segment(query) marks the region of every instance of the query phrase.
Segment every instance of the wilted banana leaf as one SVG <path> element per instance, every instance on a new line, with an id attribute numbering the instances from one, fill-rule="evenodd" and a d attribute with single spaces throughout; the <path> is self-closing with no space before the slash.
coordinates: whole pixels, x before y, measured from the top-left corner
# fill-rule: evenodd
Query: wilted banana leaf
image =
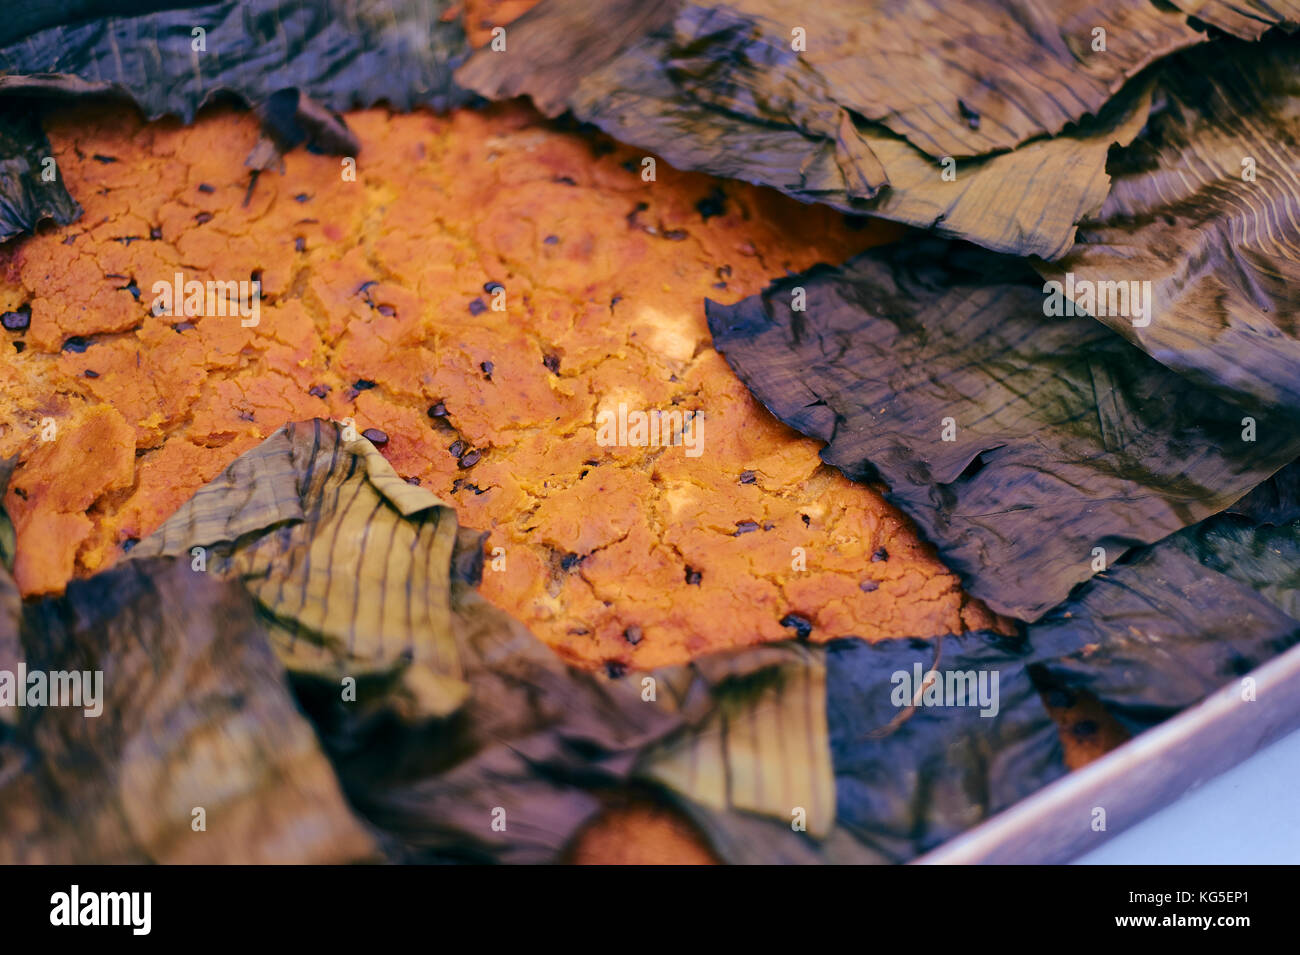
<path id="1" fill-rule="evenodd" d="M 715 344 L 754 394 L 784 423 L 828 443 L 821 457 L 856 480 L 884 480 L 891 500 L 912 517 L 974 594 L 999 613 L 1032 621 L 1066 597 L 1072 588 L 1135 546 L 1150 543 L 1229 506 L 1300 453 L 1300 433 L 1284 415 L 1255 418 L 1172 372 L 1088 317 L 1048 317 L 1052 299 L 1021 261 L 924 237 L 867 252 L 838 269 L 821 267 L 777 283 L 734 306 L 705 305 Z"/>
<path id="2" fill-rule="evenodd" d="M 380 833 L 386 857 L 392 861 L 417 862 L 535 863 L 555 861 L 577 832 L 602 810 L 601 792 L 625 783 L 640 753 L 680 726 L 679 712 L 643 699 L 637 681 L 572 670 L 509 615 L 486 603 L 473 589 L 458 580 L 452 587 L 454 624 L 468 692 L 458 712 L 421 721 L 391 718 L 394 692 L 380 684 L 351 703 L 322 683 L 300 684 L 301 698 L 315 722 L 352 804 Z"/>
<path id="3" fill-rule="evenodd" d="M 193 572 L 182 561 L 154 560 L 132 562 L 69 586 L 65 595 L 28 606 L 21 616 L 28 692 L 44 681 L 50 694 L 59 674 L 75 675 L 78 697 L 60 698 L 65 705 L 30 705 L 17 709 L 18 727 L 0 748 L 0 863 L 330 863 L 378 858 L 375 842 L 349 809 L 312 729 L 295 706 L 251 601 L 237 584 Z"/>
<path id="4" fill-rule="evenodd" d="M 741 693 L 723 700 L 711 718 L 651 756 L 645 774 L 669 787 L 691 818 L 703 829 L 721 858 L 739 863 L 903 863 L 1006 807 L 1067 772 L 1058 733 L 1029 674 L 1031 663 L 1080 648 L 1071 634 L 1063 644 L 1047 638 L 1039 644 L 984 632 L 951 638 L 867 643 L 849 639 L 806 650 Z M 828 776 L 835 792 L 829 815 L 820 808 L 820 792 Z M 808 734 L 810 705 L 815 701 L 823 708 L 814 714 L 823 730 Z"/>
<path id="5" fill-rule="evenodd" d="M 588 0 L 546 0 L 509 28 L 512 51 L 480 50 L 461 74 L 473 89 L 488 83 L 494 96 L 533 95 L 542 111 L 558 114 L 594 68 L 605 68 L 642 42 L 664 41 L 661 69 L 697 100 L 748 118 L 791 126 L 813 136 L 827 136 L 845 110 L 888 128 L 934 158 L 976 156 L 1012 148 L 1036 136 L 1054 134 L 1100 108 L 1129 78 L 1162 56 L 1205 39 L 1178 12 L 1135 0 L 1070 1 L 1047 10 L 1020 0 L 967 2 L 959 10 L 938 2 L 886 2 L 870 4 L 837 0 L 812 5 L 791 0 L 744 0 L 708 5 L 683 0 L 642 5 L 638 16 L 625 16 L 629 3 L 611 9 Z M 585 51 L 587 42 L 594 44 L 591 57 L 564 55 Z"/>
<path id="6" fill-rule="evenodd" d="M 934 161 L 898 136 L 845 114 L 830 138 L 814 138 L 705 107 L 674 88 L 658 68 L 653 54 L 640 46 L 630 54 L 639 64 L 629 70 L 640 86 L 604 95 L 604 77 L 596 75 L 574 95 L 574 112 L 620 139 L 648 146 L 677 166 L 774 186 L 802 200 L 824 202 L 848 212 L 868 214 L 970 240 L 994 250 L 1053 259 L 1066 253 L 1074 242 L 1075 223 L 1100 207 L 1110 186 L 1105 163 L 1111 144 L 1131 142 L 1144 124 L 1150 104 L 1150 85 L 1142 83 L 1116 97 L 1097 118 L 1054 138 L 1034 140 L 1013 151 L 944 164 Z"/>
<path id="7" fill-rule="evenodd" d="M 459 530 L 453 511 L 428 491 L 404 482 L 369 441 L 354 434 L 345 437 L 338 425 L 318 420 L 285 426 L 214 479 L 132 551 L 132 556 L 178 555 L 205 571 L 241 580 L 269 616 L 274 648 L 290 671 L 315 675 L 338 685 L 342 679 L 400 676 L 416 716 L 452 714 L 470 692 L 453 626 L 449 572 Z"/>
<path id="8" fill-rule="evenodd" d="M 1171 0 L 1173 5 L 1202 22 L 1244 39 L 1257 41 L 1271 27 L 1279 27 L 1287 32 L 1294 32 L 1300 25 L 1300 5 L 1293 0 Z"/>
<path id="9" fill-rule="evenodd" d="M 807 832 L 818 840 L 826 837 L 834 825 L 836 808 L 835 789 L 826 718 L 826 672 L 823 654 L 798 645 L 777 645 L 755 653 L 728 655 L 705 660 L 698 669 L 684 671 L 694 676 L 703 668 L 710 668 L 714 680 L 724 677 L 726 690 L 714 693 L 719 703 L 706 717 L 647 757 L 638 774 L 665 785 L 702 806 L 717 812 L 730 811 L 774 817 L 790 825 L 793 811 Z M 724 675 L 717 667 L 722 663 L 742 664 L 770 657 L 773 663 L 749 673 Z M 660 671 L 654 675 L 674 690 L 672 671 Z"/>
<path id="10" fill-rule="evenodd" d="M 1014 150 L 956 162 L 947 171 L 901 139 L 869 129 L 862 134 L 888 174 L 889 185 L 868 201 L 854 204 L 857 211 L 930 230 L 940 235 L 966 239 L 996 251 L 1051 260 L 1066 254 L 1074 243 L 1077 223 L 1101 207 L 1111 185 L 1105 166 L 1111 146 L 1130 144 L 1143 128 L 1150 108 L 1151 84 L 1139 79 L 1104 107 L 1099 115 L 1055 137 L 1035 139 Z"/>
<path id="11" fill-rule="evenodd" d="M 1106 193 L 1105 156 L 1112 143 L 1131 141 L 1146 119 L 1145 85 L 1094 118 L 1127 78 L 1162 54 L 1203 40 L 1178 13 L 1127 0 L 1070 9 L 1046 22 L 1031 5 L 983 3 L 957 17 L 924 4 L 795 4 L 780 0 L 746 0 L 722 7 L 670 2 L 606 8 L 589 0 L 549 0 L 511 24 L 506 51 L 480 50 L 456 75 L 461 83 L 492 99 L 528 93 L 549 116 L 568 110 L 621 140 L 653 150 L 674 165 L 770 185 L 801 199 L 926 227 L 1002 251 L 1056 258 L 1069 249 L 1077 220 L 1097 209 Z M 1105 51 L 1094 50 L 1093 27 L 1108 30 Z M 991 155 L 1023 143 L 1014 153 Z"/>
<path id="12" fill-rule="evenodd" d="M 1218 689 L 1241 680 L 1252 670 L 1300 640 L 1300 523 L 1264 525 L 1227 513 L 1183 531 L 1137 554 L 1132 560 L 1097 577 L 1086 588 L 1030 629 L 1035 638 L 1087 644 L 1082 652 L 1043 665 L 1053 683 L 1090 691 L 1133 731 L 1138 732 L 1198 702 Z M 1242 692 L 1243 705 L 1249 705 L 1249 692 Z"/>
<path id="13" fill-rule="evenodd" d="M 1300 461 L 1295 461 L 1275 474 L 1269 480 L 1258 486 L 1228 509 L 1230 513 L 1242 515 L 1257 524 L 1285 524 L 1300 518 Z"/>
<path id="14" fill-rule="evenodd" d="M 20 110 L 12 109 L 0 111 L 0 242 L 20 233 L 33 231 L 41 220 L 49 218 L 61 225 L 68 225 L 81 215 L 81 207 L 68 193 L 53 161 L 53 152 L 36 116 L 29 104 Z"/>
<path id="15" fill-rule="evenodd" d="M 1074 296 L 1081 306 L 1172 369 L 1234 400 L 1258 409 L 1277 411 L 1264 426 L 1296 429 L 1294 415 L 1300 407 L 1300 38 L 1279 37 L 1256 44 L 1225 42 L 1182 54 L 1162 66 L 1159 95 L 1146 134 L 1111 159 L 1112 190 L 1098 214 L 1079 228 L 1078 243 L 1066 258 L 1040 268 L 1043 276 L 1080 291 Z M 1085 301 L 1089 290 L 1103 283 L 1148 283 L 1155 303 L 1145 324 L 1115 312 L 1108 300 Z"/>
<path id="16" fill-rule="evenodd" d="M 76 1 L 45 6 L 67 12 L 52 24 L 17 38 L 0 50 L 0 92 L 33 91 L 77 95 L 104 93 L 129 96 L 149 120 L 173 114 L 190 123 L 200 107 L 221 92 L 232 94 L 255 106 L 277 91 L 296 88 L 328 108 L 339 111 L 386 101 L 402 111 L 423 104 L 441 110 L 464 100 L 450 78 L 465 44 L 463 29 L 442 0 L 253 0 L 187 5 L 153 2 L 114 4 L 111 11 Z"/>
<path id="17" fill-rule="evenodd" d="M 1059 735 L 1030 676 L 1029 664 L 1041 650 L 986 633 L 937 641 L 876 644 L 844 641 L 833 644 L 828 655 L 828 710 L 839 797 L 840 823 L 861 841 L 900 863 L 939 845 L 1066 773 Z M 937 677 L 927 686 L 923 674 L 933 669 Z"/>
<path id="18" fill-rule="evenodd" d="M 1053 135 L 1087 115 L 1096 114 L 1127 80 L 1156 59 L 1205 39 L 1178 12 L 1134 0 L 1064 0 L 1047 9 L 1021 0 L 967 0 L 957 9 L 940 0 L 892 0 L 868 4 L 847 0 L 809 4 L 793 0 L 737 0 L 727 7 L 684 4 L 674 22 L 673 58 L 668 67 L 678 84 L 703 102 L 753 118 L 781 117 L 810 132 L 819 132 L 802 114 L 845 110 L 883 125 L 933 158 L 978 156 L 1009 149 L 1038 136 Z"/>

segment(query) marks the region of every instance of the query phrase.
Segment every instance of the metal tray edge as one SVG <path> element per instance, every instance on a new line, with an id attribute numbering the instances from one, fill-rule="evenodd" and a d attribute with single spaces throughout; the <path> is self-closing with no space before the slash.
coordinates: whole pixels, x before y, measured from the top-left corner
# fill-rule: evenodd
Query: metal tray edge
<path id="1" fill-rule="evenodd" d="M 1051 864 L 1067 862 L 1098 846 L 1196 787 L 1227 770 L 1300 726 L 1300 648 L 1299 644 L 1192 707 L 1140 735 L 1092 763 L 1065 776 L 972 829 L 914 860 L 913 864 Z M 1243 699 L 1246 679 L 1254 679 L 1254 701 Z M 1098 809 L 1104 810 L 1104 830 L 1094 829 Z"/>

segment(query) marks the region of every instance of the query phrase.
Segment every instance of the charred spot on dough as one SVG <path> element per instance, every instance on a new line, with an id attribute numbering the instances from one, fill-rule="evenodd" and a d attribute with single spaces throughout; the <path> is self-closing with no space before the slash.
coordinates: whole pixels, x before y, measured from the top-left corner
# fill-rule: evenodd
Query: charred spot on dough
<path id="1" fill-rule="evenodd" d="M 714 188 L 707 196 L 696 203 L 695 207 L 704 221 L 716 216 L 722 216 L 726 210 L 726 194 L 720 186 Z"/>
<path id="2" fill-rule="evenodd" d="M 794 629 L 797 640 L 807 640 L 811 633 L 813 628 L 813 623 L 800 614 L 792 613 L 787 613 L 779 622 L 782 627 Z"/>
<path id="3" fill-rule="evenodd" d="M 28 302 L 14 310 L 5 312 L 0 317 L 0 324 L 5 329 L 11 331 L 25 331 L 30 327 L 31 319 L 31 306 Z"/>

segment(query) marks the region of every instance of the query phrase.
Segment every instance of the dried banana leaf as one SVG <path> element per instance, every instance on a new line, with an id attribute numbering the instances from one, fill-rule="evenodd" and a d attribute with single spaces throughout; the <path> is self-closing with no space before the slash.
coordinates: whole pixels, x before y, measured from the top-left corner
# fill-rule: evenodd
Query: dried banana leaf
<path id="1" fill-rule="evenodd" d="M 1089 311 L 1167 366 L 1229 398 L 1261 410 L 1288 411 L 1268 426 L 1294 428 L 1300 401 L 1300 38 L 1279 37 L 1257 44 L 1226 42 L 1182 54 L 1162 66 L 1158 97 L 1146 134 L 1111 159 L 1112 191 L 1098 214 L 1080 228 L 1077 245 L 1066 258 L 1040 269 L 1045 278 L 1063 282 L 1068 273 L 1080 289 L 1099 282 L 1150 282 L 1155 304 L 1144 325 L 1095 306 Z"/>
<path id="2" fill-rule="evenodd" d="M 862 135 L 888 174 L 889 186 L 867 202 L 855 203 L 855 210 L 972 242 L 995 251 L 1052 260 L 1067 254 L 1075 242 L 1076 224 L 1101 207 L 1110 187 L 1106 159 L 1113 145 L 1128 145 L 1140 133 L 1148 117 L 1151 99 L 1151 83 L 1140 79 L 1105 106 L 1100 115 L 1055 137 L 1030 141 L 1012 151 L 964 160 L 952 166 L 950 179 L 944 177 L 943 168 L 897 137 L 868 130 Z"/>
<path id="3" fill-rule="evenodd" d="M 790 0 L 740 0 L 715 6 L 680 1 L 609 7 L 589 0 L 547 0 L 514 22 L 506 51 L 481 50 L 467 63 L 460 80 L 493 99 L 529 93 L 545 113 L 558 115 L 596 73 L 625 80 L 605 92 L 636 86 L 631 57 L 621 70 L 618 60 L 641 44 L 660 50 L 659 69 L 699 102 L 751 119 L 792 127 L 807 135 L 826 137 L 844 111 L 883 125 L 934 158 L 976 156 L 1012 148 L 1037 136 L 1054 134 L 1099 109 L 1131 77 L 1162 56 L 1204 40 L 1181 13 L 1136 0 L 1071 1 L 1047 10 L 1022 0 L 977 0 L 956 10 L 938 2 L 888 2 L 869 4 L 838 0 L 811 5 Z M 1105 30 L 1104 49 L 1098 47 L 1096 30 Z"/>
<path id="4" fill-rule="evenodd" d="M 1138 553 L 1132 560 L 1097 577 L 1077 595 L 1031 628 L 1034 638 L 1087 644 L 1085 650 L 1043 666 L 1052 684 L 1089 691 L 1136 733 L 1227 687 L 1239 688 L 1242 705 L 1250 705 L 1248 673 L 1300 640 L 1300 524 L 1258 525 L 1238 515 L 1219 515 Z"/>
<path id="5" fill-rule="evenodd" d="M 453 511 L 428 491 L 404 482 L 368 440 L 354 434 L 346 438 L 338 425 L 318 420 L 285 426 L 214 479 L 132 551 L 132 556 L 177 555 L 201 563 L 211 572 L 241 580 L 269 617 L 274 648 L 290 671 L 315 675 L 337 684 L 343 679 L 401 675 L 416 716 L 448 715 L 460 707 L 469 691 L 452 623 L 450 567 L 459 529 Z"/>
<path id="6" fill-rule="evenodd" d="M 590 0 L 550 0 L 511 25 L 506 51 L 479 50 L 456 75 L 459 82 L 492 99 L 529 93 L 542 111 L 554 116 L 566 109 L 619 139 L 654 151 L 674 165 L 777 187 L 797 198 L 930 228 L 1002 251 L 1055 259 L 1070 248 L 1076 222 L 1097 209 L 1107 192 L 1105 161 L 1111 143 L 1129 143 L 1145 121 L 1145 84 L 1103 109 L 1127 77 L 1165 53 L 1203 40 L 1180 15 L 1145 3 L 1110 2 L 1101 9 L 1080 4 L 1049 24 L 1030 4 L 981 3 L 959 22 L 926 4 L 820 5 L 750 0 L 722 7 L 670 2 L 605 9 Z M 1106 52 L 1093 51 L 1092 27 L 1109 29 Z M 805 30 L 807 50 L 793 51 L 792 29 Z"/>
<path id="7" fill-rule="evenodd" d="M 1294 32 L 1300 25 L 1300 5 L 1293 0 L 1171 0 L 1173 5 L 1200 21 L 1246 40 L 1259 40 L 1271 27 L 1278 27 L 1288 32 Z"/>
<path id="8" fill-rule="evenodd" d="M 1284 468 L 1229 508 L 1230 513 L 1239 514 L 1258 524 L 1285 524 L 1300 518 L 1300 461 L 1296 461 Z"/>
<path id="9" fill-rule="evenodd" d="M 234 0 L 158 10 L 159 2 L 117 4 L 111 12 L 78 2 L 68 3 L 55 23 L 13 40 L 0 51 L 0 93 L 27 91 L 73 95 L 112 94 L 130 97 L 149 120 L 173 114 L 190 123 L 200 107 L 221 93 L 229 93 L 254 106 L 278 91 L 296 88 L 328 108 L 338 111 L 385 101 L 402 111 L 421 104 L 442 110 L 465 100 L 450 76 L 464 51 L 465 37 L 457 18 L 448 16 L 449 5 L 439 0 Z"/>
<path id="10" fill-rule="evenodd" d="M 0 242 L 20 233 L 33 231 L 43 219 L 52 219 L 60 225 L 68 225 L 81 215 L 81 208 L 67 191 L 53 158 L 53 151 L 36 116 L 28 104 L 18 109 L 11 109 L 0 112 Z"/>
<path id="11" fill-rule="evenodd" d="M 983 633 L 938 641 L 873 644 L 845 641 L 833 644 L 828 655 L 828 712 L 838 790 L 839 825 L 892 861 L 902 862 L 935 847 L 1066 773 L 1060 738 L 1030 675 L 1030 663 L 1040 651 Z M 903 673 L 912 676 L 936 670 L 939 705 L 897 706 L 901 684 L 893 675 Z M 951 690 L 959 687 L 968 694 L 966 705 L 955 705 Z"/>
<path id="12" fill-rule="evenodd" d="M 689 816 L 706 833 L 719 856 L 732 863 L 903 863 L 1017 801 L 1066 772 L 1060 738 L 1030 675 L 1031 664 L 1081 646 L 1044 639 L 1041 644 L 979 632 L 960 637 L 875 643 L 845 640 L 805 650 L 774 673 L 764 673 L 756 696 L 723 698 L 715 715 L 650 758 L 646 774 L 669 787 Z M 760 763 L 728 758 L 737 732 L 732 707 L 743 701 L 756 704 L 739 725 L 767 725 Z M 811 685 L 824 708 L 825 738 L 802 737 L 797 729 L 785 729 L 777 713 L 795 714 L 808 702 Z M 829 763 L 834 788 L 833 819 L 814 813 L 818 797 L 800 785 L 806 773 L 820 781 L 820 761 Z M 762 780 L 763 807 L 749 800 L 755 780 Z M 940 682 L 923 691 L 932 668 Z"/>
<path id="13" fill-rule="evenodd" d="M 325 863 L 377 859 L 376 843 L 348 807 L 311 727 L 296 708 L 252 603 L 237 584 L 194 572 L 184 562 L 156 559 L 131 562 L 87 580 L 71 582 L 64 596 L 28 606 L 21 617 L 27 673 L 77 672 L 83 679 L 83 703 L 97 696 L 97 707 L 33 706 L 17 709 L 18 725 L 0 751 L 0 863 Z M 103 673 L 99 694 L 90 689 L 95 670 Z"/>
<path id="14" fill-rule="evenodd" d="M 677 84 L 703 103 L 756 119 L 785 119 L 810 134 L 822 131 L 803 115 L 846 111 L 884 126 L 933 158 L 978 156 L 1013 148 L 1035 137 L 1055 134 L 1087 115 L 1096 114 L 1127 80 L 1161 57 L 1205 40 L 1179 12 L 1136 0 L 1064 0 L 1048 8 L 1020 0 L 967 0 L 957 9 L 940 0 L 890 0 L 868 4 L 847 0 L 810 4 L 792 0 L 740 0 L 716 7 L 684 3 L 674 22 L 669 70 Z M 802 38 L 806 50 L 793 49 Z"/>
<path id="15" fill-rule="evenodd" d="M 678 711 L 643 699 L 639 681 L 572 670 L 509 615 L 486 603 L 471 587 L 458 581 L 452 587 L 453 623 L 468 691 L 458 712 L 420 722 L 388 716 L 395 693 L 381 684 L 352 704 L 324 683 L 301 684 L 302 700 L 317 726 L 351 803 L 379 832 L 389 861 L 417 862 L 534 863 L 555 861 L 577 832 L 602 810 L 601 791 L 626 783 L 639 753 L 652 747 L 682 723 Z"/>
<path id="16" fill-rule="evenodd" d="M 710 715 L 645 758 L 639 775 L 663 784 L 707 809 L 769 816 L 791 824 L 793 812 L 798 812 L 807 832 L 816 839 L 825 838 L 834 825 L 836 809 L 835 781 L 831 763 L 826 712 L 826 671 L 822 654 L 796 645 L 781 645 L 770 650 L 788 655 L 789 659 L 728 684 Z"/>
<path id="17" fill-rule="evenodd" d="M 960 245 L 922 237 L 860 255 L 840 269 L 821 267 L 782 281 L 733 306 L 705 305 L 715 344 L 753 393 L 786 424 L 828 443 L 821 457 L 856 480 L 884 480 L 891 500 L 912 517 L 974 594 L 999 613 L 1034 621 L 1087 578 L 1134 546 L 1149 543 L 1228 507 L 1298 455 L 1300 434 L 1285 414 L 1250 419 L 1237 407 L 1180 377 L 1087 316 L 1049 317 L 1043 285 L 1021 262 Z"/>

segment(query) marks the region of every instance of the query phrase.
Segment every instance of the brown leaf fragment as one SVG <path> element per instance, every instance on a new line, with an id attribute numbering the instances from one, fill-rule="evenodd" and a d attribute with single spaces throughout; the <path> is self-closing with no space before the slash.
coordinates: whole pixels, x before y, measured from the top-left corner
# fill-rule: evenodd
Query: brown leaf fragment
<path id="1" fill-rule="evenodd" d="M 22 617 L 27 673 L 78 673 L 86 706 L 30 706 L 19 710 L 19 728 L 0 759 L 0 863 L 339 863 L 374 857 L 372 839 L 348 808 L 312 730 L 296 708 L 251 601 L 238 584 L 193 571 L 185 560 L 131 561 L 88 580 L 72 582 L 64 596 L 29 606 Z"/>

